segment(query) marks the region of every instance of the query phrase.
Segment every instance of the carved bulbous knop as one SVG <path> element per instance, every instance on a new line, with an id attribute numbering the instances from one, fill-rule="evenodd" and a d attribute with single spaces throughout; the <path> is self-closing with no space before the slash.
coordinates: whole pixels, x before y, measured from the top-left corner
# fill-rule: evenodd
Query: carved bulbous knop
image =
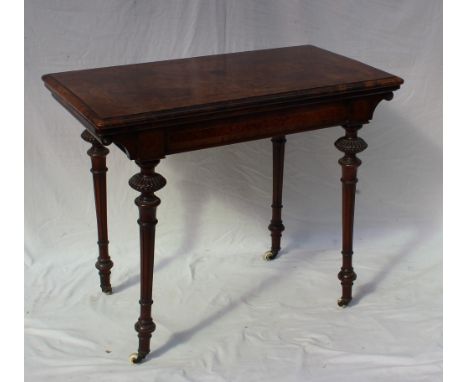
<path id="1" fill-rule="evenodd" d="M 129 185 L 134 189 L 142 193 L 152 193 L 157 191 L 163 188 L 166 184 L 166 179 L 161 175 L 157 173 L 152 173 L 148 174 L 138 173 L 131 177 L 129 181 Z"/>
<path id="2" fill-rule="evenodd" d="M 342 152 L 346 153 L 348 155 L 357 154 L 365 150 L 368 146 L 366 142 L 362 138 L 358 137 L 354 137 L 350 136 L 351 137 L 342 137 L 338 139 L 335 143 L 336 148 Z"/>

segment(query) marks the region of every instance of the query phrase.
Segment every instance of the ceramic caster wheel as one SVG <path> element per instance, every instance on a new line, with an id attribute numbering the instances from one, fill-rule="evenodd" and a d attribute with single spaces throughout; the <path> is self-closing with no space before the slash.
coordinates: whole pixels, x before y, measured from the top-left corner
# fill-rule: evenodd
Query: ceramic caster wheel
<path id="1" fill-rule="evenodd" d="M 135 352 L 135 353 L 130 354 L 129 359 L 130 363 L 135 364 L 142 363 L 140 362 L 144 359 L 138 355 L 139 354 Z"/>
<path id="2" fill-rule="evenodd" d="M 276 254 L 275 254 L 270 250 L 266 252 L 263 255 L 263 259 L 266 261 L 270 261 L 276 258 Z"/>
<path id="3" fill-rule="evenodd" d="M 131 354 L 130 354 L 129 358 L 129 362 L 133 364 L 137 362 L 136 361 L 138 358 L 138 353 L 133 353 Z"/>

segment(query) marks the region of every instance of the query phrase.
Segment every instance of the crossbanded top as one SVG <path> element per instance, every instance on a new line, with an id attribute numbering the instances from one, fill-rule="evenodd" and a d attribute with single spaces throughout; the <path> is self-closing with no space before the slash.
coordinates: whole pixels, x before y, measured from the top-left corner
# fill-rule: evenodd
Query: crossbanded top
<path id="1" fill-rule="evenodd" d="M 352 59 L 310 45 L 205 56 L 65 72 L 44 75 L 42 79 L 47 87 L 60 102 L 77 117 L 93 126 L 98 131 L 109 132 L 113 129 L 151 123 L 197 115 L 222 113 L 237 108 L 253 109 L 259 106 L 283 104 L 303 99 L 312 100 L 335 96 L 348 96 L 358 92 L 362 93 L 375 91 L 379 89 L 396 89 L 404 82 L 401 78 Z"/>

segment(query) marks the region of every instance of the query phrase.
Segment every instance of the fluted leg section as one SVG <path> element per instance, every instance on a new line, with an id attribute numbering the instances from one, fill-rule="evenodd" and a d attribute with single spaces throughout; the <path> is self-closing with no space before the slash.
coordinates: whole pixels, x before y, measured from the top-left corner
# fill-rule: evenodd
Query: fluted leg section
<path id="1" fill-rule="evenodd" d="M 156 327 L 151 315 L 153 275 L 154 258 L 155 227 L 157 223 L 156 214 L 157 207 L 160 203 L 160 199 L 153 193 L 165 186 L 166 180 L 159 174 L 155 173 L 155 167 L 160 160 L 148 162 L 137 162 L 140 168 L 140 172 L 132 177 L 129 182 L 130 186 L 142 194 L 135 199 L 135 203 L 139 209 L 139 216 L 138 223 L 140 227 L 140 272 L 141 276 L 140 281 L 140 315 L 134 327 L 138 333 L 139 341 L 139 345 L 138 352 L 132 360 L 135 364 L 141 362 L 150 351 L 150 339 Z"/>
<path id="2" fill-rule="evenodd" d="M 342 296 L 338 301 L 338 306 L 347 306 L 352 299 L 352 287 L 356 277 L 352 264 L 353 246 L 353 229 L 354 215 L 355 197 L 357 178 L 357 170 L 361 163 L 360 159 L 356 157 L 357 153 L 361 152 L 367 148 L 366 142 L 361 138 L 357 136 L 357 132 L 363 125 L 344 126 L 347 135 L 338 139 L 335 143 L 336 148 L 345 154 L 339 161 L 342 168 L 342 246 L 342 266 L 338 276 L 342 286 Z"/>
<path id="3" fill-rule="evenodd" d="M 106 156 L 110 151 L 104 146 L 86 130 L 81 135 L 82 139 L 92 144 L 92 146 L 87 152 L 91 159 L 92 165 L 91 172 L 93 176 L 95 203 L 97 223 L 99 255 L 95 265 L 99 272 L 100 280 L 100 285 L 103 292 L 110 295 L 112 292 L 110 281 L 111 268 L 113 267 L 113 263 L 109 255 L 108 250 L 107 214 L 106 185 L 106 174 L 107 170 L 106 163 Z"/>
<path id="4" fill-rule="evenodd" d="M 280 244 L 283 230 L 285 228 L 282 222 L 281 215 L 282 207 L 282 196 L 283 180 L 284 162 L 285 144 L 286 140 L 285 136 L 278 136 L 271 139 L 273 146 L 273 185 L 272 210 L 272 218 L 268 227 L 271 232 L 271 250 L 265 254 L 265 260 L 271 260 L 275 258 L 279 252 L 281 248 Z"/>

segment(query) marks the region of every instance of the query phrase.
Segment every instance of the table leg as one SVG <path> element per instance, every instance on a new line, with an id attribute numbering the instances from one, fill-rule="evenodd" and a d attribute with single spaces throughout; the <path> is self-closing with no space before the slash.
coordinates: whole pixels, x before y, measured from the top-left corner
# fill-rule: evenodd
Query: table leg
<path id="1" fill-rule="evenodd" d="M 106 157 L 110 150 L 105 147 L 91 134 L 86 129 L 81 135 L 82 139 L 92 144 L 92 146 L 87 152 L 91 159 L 92 165 L 91 172 L 93 176 L 95 203 L 98 234 L 98 241 L 99 253 L 97 261 L 95 265 L 99 272 L 100 280 L 100 285 L 103 292 L 107 294 L 111 294 L 112 290 L 110 282 L 110 276 L 113 263 L 109 255 L 108 250 L 107 213 L 106 188 L 106 174 L 107 170 L 106 163 Z"/>
<path id="2" fill-rule="evenodd" d="M 264 255 L 265 260 L 273 260 L 277 255 L 281 249 L 280 245 L 282 233 L 285 227 L 282 222 L 281 216 L 282 204 L 282 196 L 283 180 L 284 162 L 285 144 L 286 140 L 285 136 L 276 136 L 271 139 L 273 146 L 273 183 L 272 212 L 272 218 L 268 228 L 271 232 L 271 250 L 266 252 Z"/>
<path id="3" fill-rule="evenodd" d="M 131 354 L 131 361 L 134 363 L 140 363 L 150 351 L 150 340 L 156 326 L 151 316 L 153 275 L 154 257 L 155 227 L 157 223 L 156 214 L 156 208 L 161 202 L 154 192 L 164 187 L 166 183 L 164 177 L 154 171 L 159 160 L 147 162 L 136 162 L 140 168 L 140 172 L 132 177 L 129 181 L 130 186 L 142 194 L 135 199 L 135 203 L 139 208 L 140 244 L 140 315 L 138 320 L 135 325 L 135 329 L 138 333 L 139 341 L 138 353 Z"/>
<path id="4" fill-rule="evenodd" d="M 367 148 L 366 142 L 361 138 L 357 136 L 357 132 L 363 125 L 347 125 L 343 126 L 346 131 L 345 136 L 338 139 L 335 143 L 336 148 L 346 154 L 338 161 L 342 168 L 342 246 L 342 266 L 338 276 L 342 286 L 342 296 L 338 301 L 338 306 L 347 306 L 352 299 L 352 286 L 356 276 L 352 265 L 353 245 L 353 229 L 355 198 L 356 185 L 357 181 L 357 170 L 361 163 L 360 159 L 356 157 L 357 153 L 361 152 Z"/>

